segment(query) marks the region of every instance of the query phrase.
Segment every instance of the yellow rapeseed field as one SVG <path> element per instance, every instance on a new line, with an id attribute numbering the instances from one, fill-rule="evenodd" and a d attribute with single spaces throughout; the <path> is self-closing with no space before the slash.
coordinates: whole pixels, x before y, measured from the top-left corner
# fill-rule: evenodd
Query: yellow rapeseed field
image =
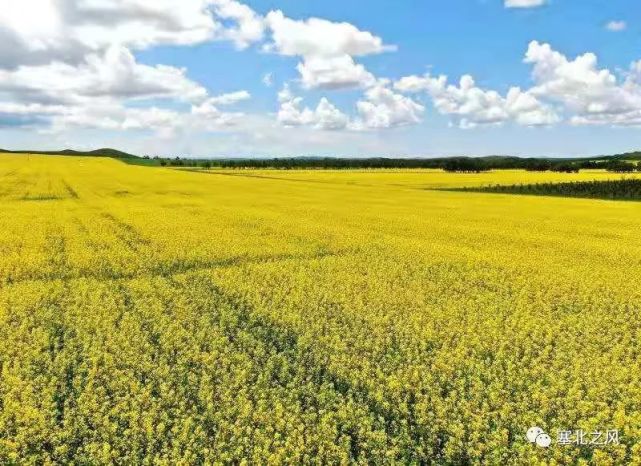
<path id="1" fill-rule="evenodd" d="M 447 174 L 436 171 L 189 171 L 128 165 L 112 159 L 35 156 L 1 156 L 0 171 L 0 464 L 504 464 L 641 464 L 641 203 L 438 191 L 429 188 L 522 182 L 584 180 L 618 177 L 604 172 L 561 174 L 507 171 L 478 174 Z M 618 431 L 619 445 L 555 445 L 546 449 L 528 443 L 524 432 L 536 424 L 555 437 L 558 430 Z"/>

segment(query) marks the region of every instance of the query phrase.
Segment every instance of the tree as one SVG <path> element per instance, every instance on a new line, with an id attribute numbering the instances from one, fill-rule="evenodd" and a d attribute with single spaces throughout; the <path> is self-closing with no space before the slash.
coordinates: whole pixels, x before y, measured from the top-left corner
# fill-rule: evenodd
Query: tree
<path id="1" fill-rule="evenodd" d="M 448 172 L 466 172 L 479 173 L 483 171 L 490 171 L 490 166 L 477 159 L 463 158 L 458 159 L 451 159 L 446 161 L 443 165 L 443 169 Z"/>
<path id="2" fill-rule="evenodd" d="M 627 162 L 619 160 L 612 160 L 605 163 L 605 169 L 610 172 L 624 173 L 628 173 L 633 172 L 636 168 L 634 164 Z"/>
<path id="3" fill-rule="evenodd" d="M 563 163 L 558 163 L 552 166 L 551 170 L 556 172 L 569 173 L 577 173 L 579 172 L 579 168 L 576 164 L 565 162 L 561 162 Z"/>
<path id="4" fill-rule="evenodd" d="M 539 160 L 541 161 L 534 161 L 529 163 L 524 167 L 528 171 L 547 171 L 551 169 L 552 167 L 552 163 L 548 161 L 544 160 Z"/>

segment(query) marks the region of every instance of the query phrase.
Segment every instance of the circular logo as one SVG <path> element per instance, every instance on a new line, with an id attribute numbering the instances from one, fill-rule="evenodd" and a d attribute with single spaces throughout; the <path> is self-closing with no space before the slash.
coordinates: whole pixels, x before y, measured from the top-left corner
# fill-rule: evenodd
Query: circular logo
<path id="1" fill-rule="evenodd" d="M 536 442 L 537 446 L 544 448 L 548 448 L 550 446 L 551 442 L 551 438 L 548 434 L 544 433 L 540 433 L 536 438 Z"/>
<path id="2" fill-rule="evenodd" d="M 538 446 L 544 448 L 548 448 L 551 444 L 552 441 L 551 438 L 544 430 L 537 426 L 534 426 L 527 430 L 526 437 L 530 443 L 534 443 Z"/>
<path id="3" fill-rule="evenodd" d="M 535 443 L 536 441 L 537 436 L 545 432 L 540 427 L 534 426 L 529 429 L 528 430 L 526 436 L 529 442 L 531 443 Z"/>

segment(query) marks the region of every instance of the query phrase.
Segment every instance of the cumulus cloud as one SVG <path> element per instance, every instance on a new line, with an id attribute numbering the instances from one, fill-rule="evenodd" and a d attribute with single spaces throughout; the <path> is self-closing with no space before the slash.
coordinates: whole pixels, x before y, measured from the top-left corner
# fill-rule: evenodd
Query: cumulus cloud
<path id="1" fill-rule="evenodd" d="M 316 88 L 327 89 L 334 89 L 364 87 L 372 85 L 376 80 L 374 76 L 366 70 L 363 65 L 355 63 L 351 56 L 347 55 L 342 55 L 335 57 L 327 57 L 317 56 L 307 57 L 297 67 L 301 77 L 301 82 L 304 87 L 308 89 Z"/>
<path id="2" fill-rule="evenodd" d="M 617 32 L 624 31 L 627 27 L 627 23 L 624 21 L 618 21 L 614 20 L 609 22 L 606 25 L 606 29 L 613 32 Z"/>
<path id="3" fill-rule="evenodd" d="M 234 104 L 238 102 L 250 99 L 251 95 L 248 91 L 242 90 L 243 91 L 238 91 L 208 98 L 203 104 L 216 105 L 229 105 Z"/>
<path id="4" fill-rule="evenodd" d="M 133 50 L 139 50 L 161 45 L 192 45 L 214 40 L 225 40 L 233 42 L 238 48 L 244 48 L 263 39 L 265 27 L 263 18 L 246 5 L 234 0 L 23 0 L 4 2 L 0 11 L 0 68 L 8 69 L 23 65 L 47 64 L 53 61 L 61 61 L 72 65 L 83 61 L 88 54 L 101 52 L 115 44 Z"/>
<path id="5" fill-rule="evenodd" d="M 273 73 L 269 72 L 269 73 L 264 74 L 262 80 L 263 85 L 267 87 L 272 87 L 274 83 L 274 78 Z"/>
<path id="6" fill-rule="evenodd" d="M 266 23 L 271 30 L 273 41 L 265 46 L 266 50 L 289 56 L 315 56 L 332 57 L 344 55 L 361 56 L 395 50 L 392 46 L 384 45 L 382 39 L 366 31 L 362 31 L 350 23 L 343 22 L 339 23 L 317 18 L 312 18 L 305 20 L 296 20 L 286 17 L 280 10 L 269 12 L 266 17 Z"/>
<path id="7" fill-rule="evenodd" d="M 376 77 L 356 60 L 360 57 L 396 50 L 376 35 L 349 23 L 329 21 L 321 18 L 291 19 L 280 11 L 271 11 L 264 17 L 237 0 L 23 0 L 5 4 L 0 12 L 0 117 L 5 121 L 50 123 L 53 131 L 82 127 L 116 130 L 153 130 L 165 137 L 189 127 L 209 132 L 242 123 L 247 116 L 226 108 L 252 97 L 245 90 L 213 96 L 200 84 L 189 78 L 186 70 L 172 66 L 140 64 L 136 59 L 136 51 L 161 45 L 191 45 L 209 41 L 229 41 L 238 49 L 261 43 L 265 52 L 298 58 L 299 88 L 305 90 L 362 89 L 363 95 L 346 114 L 324 96 L 310 108 L 286 86 L 279 94 L 278 121 L 283 125 L 327 130 L 364 131 L 418 124 L 426 109 L 411 93 L 425 93 L 439 113 L 450 116 L 461 128 L 509 123 L 527 126 L 546 126 L 561 121 L 561 115 L 573 124 L 641 125 L 641 61 L 633 63 L 627 72 L 615 72 L 599 67 L 596 55 L 588 53 L 570 59 L 547 44 L 534 41 L 529 45 L 524 62 L 532 66 L 533 85 L 529 88 L 513 87 L 503 92 L 479 87 L 471 75 L 465 75 L 457 83 L 450 83 L 447 76 L 411 75 L 392 83 Z M 526 8 L 544 5 L 546 0 L 504 0 L 507 8 Z M 613 32 L 626 29 L 625 21 L 612 21 L 605 26 Z M 266 86 L 274 85 L 271 73 L 262 77 Z"/>
<path id="8" fill-rule="evenodd" d="M 191 114 L 198 117 L 198 121 L 190 123 L 200 126 L 204 129 L 215 129 L 218 127 L 232 126 L 238 123 L 245 114 L 238 112 L 223 112 L 217 107 L 222 106 L 232 105 L 251 98 L 250 93 L 244 90 L 210 97 L 198 105 L 192 105 Z"/>
<path id="9" fill-rule="evenodd" d="M 158 0 L 151 2 L 144 0 L 25 0 L 20 2 L 7 2 L 0 12 L 0 113 L 11 116 L 29 115 L 50 123 L 52 132 L 71 127 L 84 127 L 119 130 L 150 129 L 166 132 L 182 125 L 212 128 L 216 126 L 233 124 L 241 114 L 220 111 L 216 106 L 232 104 L 250 97 L 245 91 L 211 97 L 205 88 L 187 77 L 185 69 L 162 65 L 145 65 L 137 62 L 133 51 L 161 45 L 188 45 L 215 40 L 228 40 L 241 49 L 264 38 L 264 20 L 250 8 L 234 0 Z M 181 112 L 157 107 L 157 100 L 191 103 L 191 112 Z M 133 101 L 140 101 L 135 107 L 129 104 Z"/>
<path id="10" fill-rule="evenodd" d="M 311 126 L 317 129 L 326 130 L 339 130 L 347 128 L 350 119 L 324 97 L 320 101 L 318 105 L 314 110 L 307 107 L 301 108 L 303 99 L 292 94 L 289 87 L 285 87 L 279 94 L 280 107 L 277 118 L 282 125 L 290 127 L 303 126 Z"/>
<path id="11" fill-rule="evenodd" d="M 588 52 L 571 60 L 559 52 L 552 49 L 550 45 L 534 41 L 530 43 L 524 62 L 534 65 L 532 75 L 536 85 L 529 92 L 540 98 L 552 100 L 561 103 L 573 114 L 572 122 L 578 124 L 591 123 L 610 124 L 638 124 L 641 107 L 641 89 L 639 80 L 641 67 L 638 63 L 633 63 L 626 79 L 621 81 L 608 69 L 599 69 L 596 55 Z"/>
<path id="12" fill-rule="evenodd" d="M 142 49 L 160 45 L 190 45 L 210 40 L 231 40 L 241 46 L 262 38 L 262 20 L 246 7 L 232 0 L 157 0 L 152 2 L 143 0 L 24 0 L 19 2 L 6 2 L 0 13 L 0 67 L 8 68 L 28 64 L 45 64 L 55 60 L 71 63 L 82 61 L 87 54 L 101 51 L 115 44 L 132 49 Z"/>
<path id="13" fill-rule="evenodd" d="M 155 129 L 167 134 L 185 125 L 213 127 L 234 124 L 243 114 L 223 111 L 220 107 L 237 103 L 250 97 L 245 91 L 211 97 L 204 87 L 188 78 L 186 70 L 170 66 L 141 64 L 136 61 L 135 51 L 162 45 L 191 45 L 214 40 L 230 40 L 239 50 L 270 37 L 263 49 L 281 55 L 299 57 L 300 84 L 305 89 L 333 89 L 363 88 L 367 94 L 357 105 L 358 117 L 351 119 L 324 97 L 315 108 L 304 107 L 299 97 L 282 98 L 278 118 L 286 126 L 302 125 L 325 130 L 356 129 L 392 127 L 419 120 L 423 108 L 410 99 L 377 84 L 379 80 L 354 58 L 395 50 L 376 35 L 345 22 L 334 22 L 319 18 L 296 20 L 287 17 L 280 11 L 272 11 L 264 18 L 248 6 L 234 0 L 50 0 L 25 0 L 9 3 L 0 13 L 0 113 L 47 118 L 54 132 L 71 127 L 86 127 L 117 130 Z M 160 108 L 159 100 L 179 101 L 190 105 L 189 112 Z M 270 86 L 272 79 L 270 74 L 263 81 Z M 141 102 L 135 106 L 129 105 L 133 101 Z"/>
<path id="14" fill-rule="evenodd" d="M 214 10 L 217 17 L 226 21 L 230 21 L 235 22 L 235 25 L 219 28 L 218 37 L 230 40 L 234 42 L 238 48 L 242 49 L 246 48 L 253 43 L 259 42 L 263 39 L 265 27 L 264 23 L 264 19 L 248 6 L 233 0 L 212 0 L 215 7 Z"/>
<path id="15" fill-rule="evenodd" d="M 304 60 L 296 66 L 300 74 L 302 84 L 305 88 L 338 89 L 370 86 L 376 82 L 374 77 L 363 65 L 355 63 L 354 57 L 380 53 L 396 49 L 384 44 L 382 39 L 369 32 L 360 30 L 352 24 L 343 22 L 339 23 L 317 18 L 312 18 L 305 20 L 295 20 L 287 17 L 280 11 L 272 11 L 266 15 L 265 21 L 272 34 L 272 41 L 264 46 L 264 50 L 287 56 L 300 56 Z"/>
<path id="16" fill-rule="evenodd" d="M 249 93 L 243 92 L 211 97 L 205 88 L 187 77 L 186 70 L 164 65 L 144 65 L 136 62 L 134 51 L 161 45 L 191 45 L 214 40 L 228 40 L 240 49 L 264 40 L 267 32 L 271 40 L 263 48 L 274 53 L 302 58 L 297 67 L 304 89 L 368 88 L 376 83 L 376 78 L 353 58 L 395 49 L 383 43 L 382 39 L 349 23 L 328 21 L 320 18 L 292 20 L 279 11 L 273 11 L 263 18 L 248 6 L 235 0 L 52 0 L 25 0 L 8 3 L 0 13 L 0 100 L 7 114 L 13 109 L 15 113 L 49 117 L 54 130 L 71 126 L 113 129 L 169 128 L 197 118 L 215 125 L 231 124 L 242 115 L 221 111 L 219 107 L 236 103 L 249 97 Z M 315 109 L 299 108 L 300 101 L 294 98 L 281 104 L 283 119 L 293 124 L 297 122 L 320 129 L 340 129 L 348 127 L 351 120 L 326 99 L 321 100 Z M 168 99 L 191 103 L 191 110 L 185 113 L 156 107 L 128 106 L 131 100 Z M 266 85 L 271 85 L 271 76 L 265 80 Z"/>
<path id="17" fill-rule="evenodd" d="M 364 88 L 364 97 L 356 103 L 357 116 L 351 118 L 339 110 L 324 97 L 315 109 L 302 106 L 302 99 L 292 95 L 288 87 L 279 93 L 280 107 L 277 119 L 286 126 L 310 126 L 320 129 L 336 129 L 359 130 L 391 128 L 420 122 L 424 107 L 410 98 L 394 92 L 389 87 L 389 81 L 378 79 L 361 64 L 355 62 L 354 57 L 377 54 L 396 49 L 392 46 L 385 45 L 382 39 L 349 23 L 338 23 L 316 18 L 297 20 L 286 17 L 281 11 L 272 11 L 266 17 L 266 23 L 272 34 L 272 41 L 263 48 L 268 51 L 288 56 L 300 56 L 302 60 L 297 67 L 301 78 L 300 83 L 304 89 L 324 89 L 329 90 L 353 88 Z"/>
<path id="18" fill-rule="evenodd" d="M 481 125 L 501 124 L 511 120 L 521 125 L 530 126 L 548 125 L 557 122 L 559 118 L 553 110 L 539 101 L 532 93 L 523 91 L 517 87 L 512 87 L 505 97 L 493 90 L 485 90 L 477 86 L 473 78 L 469 75 L 463 75 L 458 85 L 448 84 L 448 78 L 443 75 L 435 77 L 428 74 L 422 77 L 416 76 L 404 77 L 395 83 L 395 89 L 404 92 L 416 92 L 425 91 L 432 99 L 435 107 L 439 113 L 454 116 L 461 128 L 469 128 Z"/>
<path id="19" fill-rule="evenodd" d="M 303 99 L 292 94 L 289 87 L 285 87 L 279 94 L 280 107 L 277 118 L 280 123 L 286 126 L 308 126 L 324 130 L 340 130 L 361 131 L 375 129 L 391 128 L 413 124 L 420 122 L 424 107 L 410 98 L 394 92 L 388 86 L 388 81 L 381 80 L 365 92 L 364 99 L 357 102 L 356 107 L 358 117 L 351 118 L 336 107 L 325 98 L 322 98 L 315 110 L 302 106 Z"/>
<path id="20" fill-rule="evenodd" d="M 442 114 L 454 117 L 460 127 L 467 128 L 482 125 L 497 125 L 512 121 L 520 125 L 531 126 L 550 125 L 561 121 L 560 111 L 574 125 L 599 125 L 636 126 L 641 125 L 641 61 L 632 63 L 623 78 L 618 79 L 614 72 L 604 68 L 599 68 L 596 55 L 588 52 L 571 60 L 548 44 L 533 41 L 529 45 L 523 62 L 533 66 L 532 71 L 533 86 L 525 91 L 518 87 L 511 87 L 505 96 L 494 90 L 481 89 L 470 75 L 463 76 L 457 85 L 449 84 L 447 76 L 406 76 L 395 83 L 395 89 L 406 93 L 425 92 L 430 96 L 437 111 Z"/>
<path id="21" fill-rule="evenodd" d="M 542 6 L 546 4 L 548 0 L 505 0 L 505 7 L 510 8 L 530 8 Z"/>
<path id="22" fill-rule="evenodd" d="M 321 129 L 328 130 L 338 130 L 347 127 L 350 119 L 324 97 L 320 101 L 314 113 L 315 126 Z"/>
<path id="23" fill-rule="evenodd" d="M 360 118 L 356 123 L 356 127 L 363 127 L 369 129 L 389 128 L 409 125 L 419 123 L 424 111 L 424 106 L 416 102 L 410 98 L 394 92 L 387 87 L 388 82 L 382 79 L 377 85 L 367 90 L 365 94 L 365 99 L 357 102 L 357 107 Z"/>
<path id="24" fill-rule="evenodd" d="M 58 62 L 35 66 L 22 66 L 14 70 L 0 70 L 0 94 L 4 99 L 0 104 L 0 113 L 40 117 L 51 123 L 47 131 L 58 132 L 77 127 L 110 130 L 152 130 L 164 136 L 170 135 L 179 127 L 189 126 L 207 129 L 233 124 L 241 114 L 221 112 L 216 105 L 230 105 L 250 97 L 246 90 L 210 97 L 203 87 L 187 78 L 184 70 L 162 65 L 152 66 L 138 64 L 131 53 L 123 47 L 112 46 L 102 55 L 95 54 L 89 55 L 84 63 L 74 66 Z M 184 113 L 155 107 L 129 107 L 128 102 L 152 99 L 167 99 L 191 103 L 191 113 Z"/>
<path id="25" fill-rule="evenodd" d="M 128 49 L 120 46 L 111 46 L 102 54 L 89 54 L 83 63 L 72 65 L 56 61 L 43 65 L 25 65 L 12 70 L 0 70 L 0 92 L 22 100 L 75 104 L 79 104 L 89 99 L 102 97 L 131 99 L 144 98 L 172 98 L 190 101 L 204 98 L 208 94 L 204 88 L 186 77 L 185 70 L 163 65 L 151 66 L 139 64 Z"/>
<path id="26" fill-rule="evenodd" d="M 632 89 L 636 89 L 641 83 L 641 60 L 631 63 L 629 71 L 626 78 L 625 84 L 628 88 Z"/>
<path id="27" fill-rule="evenodd" d="M 153 106 L 147 107 L 130 107 L 117 100 L 96 99 L 89 105 L 65 106 L 44 106 L 37 104 L 33 104 L 26 109 L 37 115 L 49 114 L 51 119 L 51 126 L 44 130 L 52 133 L 61 132 L 75 128 L 88 128 L 110 130 L 128 130 L 151 131 L 161 137 L 172 137 L 177 132 L 186 129 L 208 131 L 216 131 L 240 124 L 245 114 L 233 112 L 223 112 L 216 105 L 231 105 L 250 96 L 245 90 L 234 93 L 211 97 L 198 104 L 192 104 L 190 112 L 182 112 Z M 3 106 L 0 105 L 0 114 Z"/>

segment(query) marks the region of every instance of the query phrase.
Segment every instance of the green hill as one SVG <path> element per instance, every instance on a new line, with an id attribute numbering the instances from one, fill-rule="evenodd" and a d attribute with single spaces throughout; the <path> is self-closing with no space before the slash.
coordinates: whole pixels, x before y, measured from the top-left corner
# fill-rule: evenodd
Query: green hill
<path id="1" fill-rule="evenodd" d="M 16 151 L 0 149 L 0 153 L 21 154 L 31 154 L 54 155 L 76 156 L 99 157 L 106 157 L 124 159 L 138 158 L 138 156 L 114 149 L 110 148 L 101 148 L 90 151 L 79 151 L 70 149 L 66 149 L 61 151 L 30 151 L 26 150 Z"/>

